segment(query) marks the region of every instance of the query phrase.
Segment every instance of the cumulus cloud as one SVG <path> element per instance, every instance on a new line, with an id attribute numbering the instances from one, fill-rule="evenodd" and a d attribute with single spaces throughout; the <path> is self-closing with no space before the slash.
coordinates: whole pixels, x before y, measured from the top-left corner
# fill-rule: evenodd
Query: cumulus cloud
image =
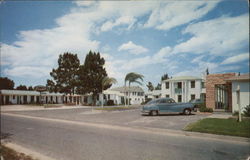
<path id="1" fill-rule="evenodd" d="M 249 41 L 249 15 L 246 14 L 235 17 L 223 17 L 210 20 L 192 24 L 187 27 L 183 32 L 183 34 L 190 34 L 193 36 L 189 40 L 179 44 L 174 47 L 174 53 L 189 52 L 193 53 L 200 54 L 208 53 L 214 55 L 224 55 L 242 48 L 243 47 L 248 45 Z"/>
<path id="2" fill-rule="evenodd" d="M 118 51 L 127 51 L 132 54 L 137 54 L 135 55 L 143 53 L 148 52 L 148 49 L 142 46 L 134 44 L 132 41 L 129 41 L 129 42 L 122 44 L 118 49 Z"/>
<path id="3" fill-rule="evenodd" d="M 241 62 L 247 60 L 249 60 L 249 53 L 244 53 L 242 54 L 241 54 L 234 56 L 228 58 L 224 60 L 221 64 L 231 64 Z"/>

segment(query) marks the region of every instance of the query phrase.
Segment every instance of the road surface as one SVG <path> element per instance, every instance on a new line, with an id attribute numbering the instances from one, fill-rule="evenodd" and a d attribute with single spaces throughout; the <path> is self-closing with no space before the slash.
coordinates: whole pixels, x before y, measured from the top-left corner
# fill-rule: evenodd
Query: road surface
<path id="1" fill-rule="evenodd" d="M 40 119 L 33 119 L 18 117 L 3 115 L 1 115 L 1 132 L 10 134 L 10 140 L 15 143 L 40 153 L 58 160 L 129 160 L 157 160 L 192 159 L 196 160 L 221 159 L 229 160 L 230 159 L 246 159 L 250 152 L 250 146 L 247 142 L 224 141 L 202 138 L 198 138 L 186 136 L 170 135 L 160 135 L 152 133 L 141 133 L 133 131 L 133 129 L 124 131 L 125 130 L 115 130 L 111 128 L 99 128 L 94 126 L 78 125 L 48 121 Z"/>

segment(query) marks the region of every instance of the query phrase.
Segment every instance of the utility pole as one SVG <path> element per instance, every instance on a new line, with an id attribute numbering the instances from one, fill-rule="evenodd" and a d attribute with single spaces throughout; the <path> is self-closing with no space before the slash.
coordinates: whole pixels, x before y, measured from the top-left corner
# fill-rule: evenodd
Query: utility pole
<path id="1" fill-rule="evenodd" d="M 239 112 L 239 117 L 238 121 L 241 122 L 242 120 L 241 114 L 241 110 L 240 97 L 240 87 L 238 83 L 236 94 L 237 96 L 237 101 Z"/>

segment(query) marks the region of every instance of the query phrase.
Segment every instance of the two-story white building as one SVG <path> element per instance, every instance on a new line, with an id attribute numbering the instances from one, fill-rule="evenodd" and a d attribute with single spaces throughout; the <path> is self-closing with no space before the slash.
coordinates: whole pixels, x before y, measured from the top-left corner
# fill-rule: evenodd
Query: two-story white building
<path id="1" fill-rule="evenodd" d="M 130 98 L 130 103 L 133 104 L 140 104 L 145 101 L 144 91 L 141 87 L 137 86 L 131 86 L 129 87 L 118 87 L 110 89 L 110 90 L 115 91 L 117 91 L 121 93 L 125 96 L 125 94 L 127 99 Z"/>
<path id="2" fill-rule="evenodd" d="M 162 84 L 161 97 L 168 97 L 172 98 L 177 102 L 187 102 L 193 99 L 205 99 L 205 93 L 206 93 L 204 80 L 198 77 L 188 76 L 179 76 L 181 77 L 176 77 L 162 81 Z"/>

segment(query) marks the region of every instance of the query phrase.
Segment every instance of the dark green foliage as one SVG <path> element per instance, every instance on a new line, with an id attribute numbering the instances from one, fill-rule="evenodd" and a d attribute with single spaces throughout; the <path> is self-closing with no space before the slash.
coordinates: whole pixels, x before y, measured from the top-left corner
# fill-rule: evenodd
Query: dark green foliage
<path id="1" fill-rule="evenodd" d="M 155 90 L 161 90 L 161 84 L 159 82 L 155 88 Z"/>
<path id="2" fill-rule="evenodd" d="M 56 84 L 51 80 L 47 80 L 47 82 L 46 87 L 49 92 L 58 92 L 58 90 Z"/>
<path id="3" fill-rule="evenodd" d="M 13 90 L 14 88 L 14 81 L 9 79 L 10 78 L 4 77 L 0 77 L 0 89 L 8 89 Z"/>
<path id="4" fill-rule="evenodd" d="M 112 100 L 108 100 L 107 102 L 107 106 L 114 106 L 114 101 Z"/>
<path id="5" fill-rule="evenodd" d="M 246 109 L 243 111 L 244 116 L 249 117 L 250 117 L 250 105 L 248 105 L 244 108 Z"/>
<path id="6" fill-rule="evenodd" d="M 77 83 L 78 73 L 80 62 L 77 56 L 77 54 L 67 53 L 62 54 L 64 55 L 59 55 L 58 63 L 58 67 L 57 69 L 53 69 L 51 73 L 50 71 L 50 74 L 53 79 L 53 81 L 51 80 L 47 80 L 47 85 L 46 85 L 51 92 L 58 92 L 68 94 L 74 94 L 78 81 Z"/>
<path id="7" fill-rule="evenodd" d="M 20 85 L 16 87 L 16 90 L 28 90 L 26 86 L 24 85 Z"/>
<path id="8" fill-rule="evenodd" d="M 29 91 L 33 91 L 34 90 L 32 86 L 29 86 L 28 89 Z"/>
<path id="9" fill-rule="evenodd" d="M 213 109 L 211 108 L 207 108 L 205 104 L 200 104 L 199 107 L 199 111 L 202 112 L 213 112 Z"/>
<path id="10" fill-rule="evenodd" d="M 167 73 L 165 74 L 161 77 L 161 81 L 169 79 L 169 77 Z"/>
<path id="11" fill-rule="evenodd" d="M 152 83 L 150 82 L 148 82 L 147 87 L 148 87 L 148 91 L 153 91 L 154 89 L 154 87 Z"/>
<path id="12" fill-rule="evenodd" d="M 94 104 L 95 104 L 97 95 L 102 92 L 102 89 L 105 90 L 110 87 L 111 87 L 112 84 L 106 85 L 107 86 L 102 86 L 103 79 L 108 76 L 104 67 L 105 62 L 104 58 L 101 57 L 99 52 L 97 53 L 90 51 L 88 51 L 90 52 L 86 55 L 84 64 L 80 66 L 79 73 L 79 84 L 80 84 L 77 89 L 77 93 L 81 94 L 92 93 L 93 95 Z"/>

